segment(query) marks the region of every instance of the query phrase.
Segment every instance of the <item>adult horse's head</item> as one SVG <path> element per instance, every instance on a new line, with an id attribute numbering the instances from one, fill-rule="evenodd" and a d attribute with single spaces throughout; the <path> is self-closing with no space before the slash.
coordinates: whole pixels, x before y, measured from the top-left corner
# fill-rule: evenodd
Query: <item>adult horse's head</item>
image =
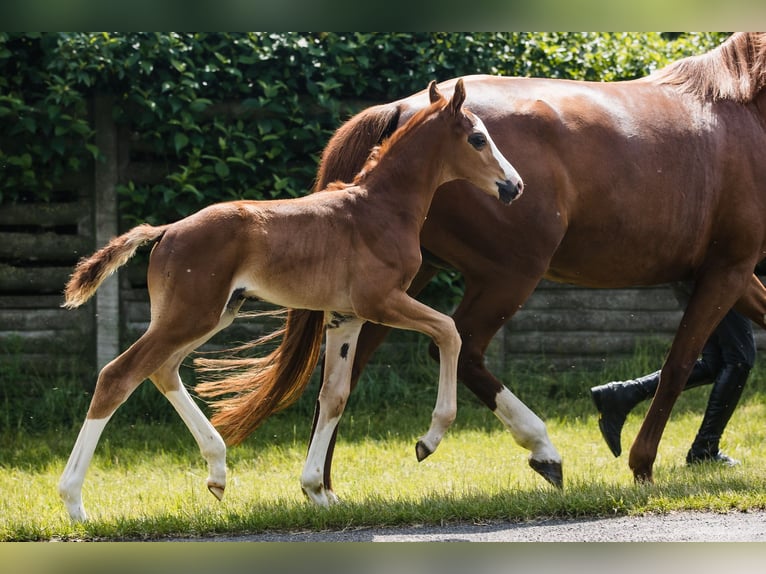
<path id="1" fill-rule="evenodd" d="M 498 198 L 507 204 L 521 195 L 524 186 L 520 176 L 511 164 L 498 149 L 481 119 L 462 106 L 466 96 L 462 78 L 456 82 L 452 97 L 449 103 L 439 91 L 434 80 L 428 86 L 430 102 L 434 104 L 440 101 L 445 101 L 444 112 L 449 121 L 454 122 L 455 129 L 461 136 L 463 145 L 453 148 L 453 153 L 446 163 L 450 179 L 465 179 L 486 193 Z"/>

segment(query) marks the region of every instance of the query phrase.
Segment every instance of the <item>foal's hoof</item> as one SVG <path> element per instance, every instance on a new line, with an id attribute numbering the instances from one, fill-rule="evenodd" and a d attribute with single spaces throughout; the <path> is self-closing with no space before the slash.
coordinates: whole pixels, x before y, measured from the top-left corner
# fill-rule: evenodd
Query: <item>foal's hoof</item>
<path id="1" fill-rule="evenodd" d="M 330 489 L 325 488 L 324 486 L 317 487 L 319 488 L 302 487 L 302 491 L 306 498 L 318 506 L 326 508 L 340 503 L 340 500 L 336 494 Z"/>
<path id="2" fill-rule="evenodd" d="M 209 491 L 220 501 L 224 495 L 224 491 L 225 487 L 217 484 L 209 483 L 208 486 Z"/>
<path id="3" fill-rule="evenodd" d="M 547 481 L 559 489 L 563 489 L 563 477 L 562 466 L 560 462 L 550 461 L 540 461 L 533 459 L 529 459 L 529 464 L 531 468 L 537 472 Z"/>
<path id="4" fill-rule="evenodd" d="M 434 452 L 421 440 L 419 440 L 416 445 L 416 454 L 418 462 L 422 462 L 426 458 Z"/>

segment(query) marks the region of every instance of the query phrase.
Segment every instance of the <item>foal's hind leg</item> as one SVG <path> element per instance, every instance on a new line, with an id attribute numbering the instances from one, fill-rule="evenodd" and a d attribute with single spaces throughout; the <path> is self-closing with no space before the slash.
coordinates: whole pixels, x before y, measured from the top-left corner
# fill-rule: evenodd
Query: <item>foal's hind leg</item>
<path id="1" fill-rule="evenodd" d="M 82 488 L 85 476 L 104 428 L 116 410 L 145 379 L 152 377 L 174 406 L 191 430 L 211 466 L 211 474 L 207 484 L 213 494 L 220 498 L 225 484 L 225 450 L 221 453 L 222 439 L 209 433 L 218 434 L 207 421 L 191 400 L 177 376 L 177 367 L 183 357 L 218 330 L 231 322 L 232 318 L 226 315 L 215 329 L 187 314 L 186 321 L 171 321 L 166 324 L 175 325 L 175 333 L 183 332 L 183 337 L 173 336 L 173 329 L 153 326 L 127 350 L 103 368 L 100 373 L 87 415 L 59 482 L 58 490 L 73 521 L 83 521 L 88 518 L 82 500 Z M 169 363 L 173 367 L 169 370 L 163 366 Z M 169 343 L 173 340 L 184 341 L 179 343 Z"/>
<path id="2" fill-rule="evenodd" d="M 226 484 L 226 444 L 218 432 L 209 421 L 187 391 L 179 375 L 180 362 L 188 353 L 183 351 L 179 360 L 168 363 L 151 376 L 152 381 L 164 395 L 173 406 L 193 436 L 199 447 L 201 454 L 208 464 L 209 474 L 206 480 L 206 484 L 211 493 L 220 501 L 223 497 Z"/>
<path id="3" fill-rule="evenodd" d="M 336 494 L 324 482 L 324 472 L 327 457 L 331 455 L 331 447 L 334 443 L 335 433 L 346 404 L 351 388 L 351 374 L 359 333 L 364 321 L 356 317 L 336 318 L 327 325 L 324 378 L 318 398 L 313 431 L 306 460 L 301 477 L 301 487 L 306 496 L 320 506 L 327 506 L 338 501 Z"/>
<path id="4" fill-rule="evenodd" d="M 156 349 L 159 343 L 150 329 L 131 347 L 103 368 L 99 375 L 87 415 L 61 477 L 58 486 L 59 493 L 64 502 L 70 517 L 75 521 L 85 521 L 87 517 L 82 500 L 82 487 L 86 473 L 101 435 L 107 423 L 116 410 L 130 395 L 162 362 L 166 355 Z"/>

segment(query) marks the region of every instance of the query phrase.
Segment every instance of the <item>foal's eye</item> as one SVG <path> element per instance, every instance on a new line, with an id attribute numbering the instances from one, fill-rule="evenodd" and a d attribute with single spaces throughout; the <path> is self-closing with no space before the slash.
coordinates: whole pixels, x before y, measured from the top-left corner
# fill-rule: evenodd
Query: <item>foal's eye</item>
<path id="1" fill-rule="evenodd" d="M 487 140 L 484 134 L 479 132 L 477 132 L 472 134 L 468 137 L 468 141 L 475 149 L 480 150 L 487 144 Z"/>

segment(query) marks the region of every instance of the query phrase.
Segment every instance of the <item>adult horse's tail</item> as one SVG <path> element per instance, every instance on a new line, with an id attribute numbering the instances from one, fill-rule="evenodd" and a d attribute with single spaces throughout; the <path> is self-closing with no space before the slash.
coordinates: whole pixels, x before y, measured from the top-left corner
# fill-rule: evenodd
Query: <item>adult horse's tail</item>
<path id="1" fill-rule="evenodd" d="M 157 240 L 166 230 L 168 225 L 155 227 L 147 224 L 141 224 L 122 235 L 114 238 L 104 247 L 88 258 L 81 259 L 76 266 L 65 288 L 65 301 L 62 306 L 70 309 L 78 307 L 91 298 L 104 280 L 130 259 L 141 245 Z"/>
<path id="2" fill-rule="evenodd" d="M 277 348 L 265 357 L 225 358 L 218 359 L 198 358 L 193 362 L 200 373 L 232 373 L 222 378 L 205 381 L 196 386 L 196 393 L 206 398 L 219 399 L 211 403 L 214 413 L 211 420 L 229 446 L 240 443 L 256 429 L 270 415 L 293 404 L 303 393 L 319 360 L 324 329 L 324 313 L 289 310 L 285 327 L 234 350 L 241 351 L 281 337 L 282 341 Z M 219 398 L 231 394 L 235 396 Z"/>

